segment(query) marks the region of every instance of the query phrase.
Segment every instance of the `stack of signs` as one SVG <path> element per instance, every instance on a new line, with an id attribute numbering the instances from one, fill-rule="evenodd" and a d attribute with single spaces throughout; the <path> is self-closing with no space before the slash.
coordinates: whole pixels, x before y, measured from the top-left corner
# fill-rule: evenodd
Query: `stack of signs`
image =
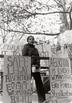
<path id="1" fill-rule="evenodd" d="M 71 103 L 72 99 L 72 77 L 71 68 L 70 59 L 65 57 L 66 58 L 62 57 L 64 58 L 60 57 L 61 58 L 57 57 L 59 58 L 55 57 L 52 57 L 54 58 L 51 58 L 51 62 L 50 73 L 50 81 L 51 91 L 52 103 Z"/>
<path id="2" fill-rule="evenodd" d="M 31 88 L 32 90 L 31 85 L 31 59 L 30 57 L 16 56 L 5 56 L 4 61 L 4 68 L 5 66 L 4 71 L 4 80 L 3 85 L 4 83 L 3 88 L 3 95 L 2 99 L 3 103 L 32 103 L 32 99 L 31 96 L 32 92 Z"/>

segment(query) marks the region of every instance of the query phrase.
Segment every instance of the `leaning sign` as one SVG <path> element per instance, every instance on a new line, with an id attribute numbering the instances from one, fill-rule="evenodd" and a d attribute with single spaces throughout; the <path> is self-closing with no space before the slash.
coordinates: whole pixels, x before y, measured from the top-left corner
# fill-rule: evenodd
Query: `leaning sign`
<path id="1" fill-rule="evenodd" d="M 70 63 L 70 59 L 68 58 L 51 58 L 51 62 L 50 73 L 50 81 L 51 91 L 52 103 L 70 103 L 72 100 L 72 75 Z"/>
<path id="2" fill-rule="evenodd" d="M 31 77 L 31 59 L 30 57 L 16 56 L 5 56 L 4 59 L 4 79 L 3 94 L 3 103 L 32 103 L 31 100 L 32 102 L 31 97 L 31 92 L 32 94 L 31 89 L 31 79 L 30 81 Z"/>

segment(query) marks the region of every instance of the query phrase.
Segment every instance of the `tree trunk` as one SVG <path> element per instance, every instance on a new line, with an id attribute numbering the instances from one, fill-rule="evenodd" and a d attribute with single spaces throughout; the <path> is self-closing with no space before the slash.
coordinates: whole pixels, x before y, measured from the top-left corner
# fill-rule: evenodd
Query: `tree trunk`
<path id="1" fill-rule="evenodd" d="M 64 32 L 65 30 L 69 30 L 69 24 L 67 20 L 67 16 L 64 12 L 64 14 L 60 14 L 60 18 L 63 24 L 60 29 L 61 32 Z"/>
<path id="2" fill-rule="evenodd" d="M 72 30 L 72 21 L 71 12 L 69 13 L 70 23 L 70 30 Z"/>

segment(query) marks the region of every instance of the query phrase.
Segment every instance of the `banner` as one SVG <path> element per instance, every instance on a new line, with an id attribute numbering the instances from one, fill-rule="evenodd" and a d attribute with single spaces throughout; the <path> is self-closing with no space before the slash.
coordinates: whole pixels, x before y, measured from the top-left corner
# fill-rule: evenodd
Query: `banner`
<path id="1" fill-rule="evenodd" d="M 16 56 L 5 56 L 4 59 L 4 81 L 3 85 L 4 83 L 3 88 L 3 97 L 2 99 L 3 103 L 32 103 L 31 95 L 32 91 L 31 88 L 32 90 L 31 85 L 31 59 L 30 57 Z"/>

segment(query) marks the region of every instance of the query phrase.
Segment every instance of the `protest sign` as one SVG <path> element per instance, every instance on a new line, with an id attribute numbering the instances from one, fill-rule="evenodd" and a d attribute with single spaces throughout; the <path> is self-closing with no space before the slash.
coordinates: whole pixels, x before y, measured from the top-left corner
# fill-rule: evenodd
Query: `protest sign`
<path id="1" fill-rule="evenodd" d="M 3 103 L 31 103 L 31 92 L 32 94 L 31 88 L 32 90 L 31 85 L 31 79 L 30 81 L 31 77 L 31 59 L 30 57 L 16 56 L 5 56 L 4 59 L 4 78 L 3 93 L 3 98 L 2 96 Z"/>
<path id="2" fill-rule="evenodd" d="M 9 44 L 5 44 L 1 46 L 0 49 L 0 54 L 1 54 L 5 55 L 3 54 L 8 55 L 21 55 L 22 50 L 21 52 L 22 46 L 23 45 L 19 45 Z"/>
<path id="3" fill-rule="evenodd" d="M 56 98 L 56 102 L 57 101 L 56 103 L 60 103 L 62 102 L 58 102 L 63 100 L 63 102 L 62 103 L 67 103 L 65 102 L 66 98 L 69 100 L 71 100 L 72 96 L 72 79 L 71 70 L 70 59 L 68 58 L 51 58 L 51 62 L 50 73 L 50 79 L 51 93 L 52 98 Z M 53 103 L 55 102 L 54 100 Z"/>
<path id="4" fill-rule="evenodd" d="M 40 57 L 49 57 L 50 56 L 51 46 L 50 45 L 46 43 L 41 43 L 43 44 L 37 44 L 36 47 L 38 49 Z"/>

